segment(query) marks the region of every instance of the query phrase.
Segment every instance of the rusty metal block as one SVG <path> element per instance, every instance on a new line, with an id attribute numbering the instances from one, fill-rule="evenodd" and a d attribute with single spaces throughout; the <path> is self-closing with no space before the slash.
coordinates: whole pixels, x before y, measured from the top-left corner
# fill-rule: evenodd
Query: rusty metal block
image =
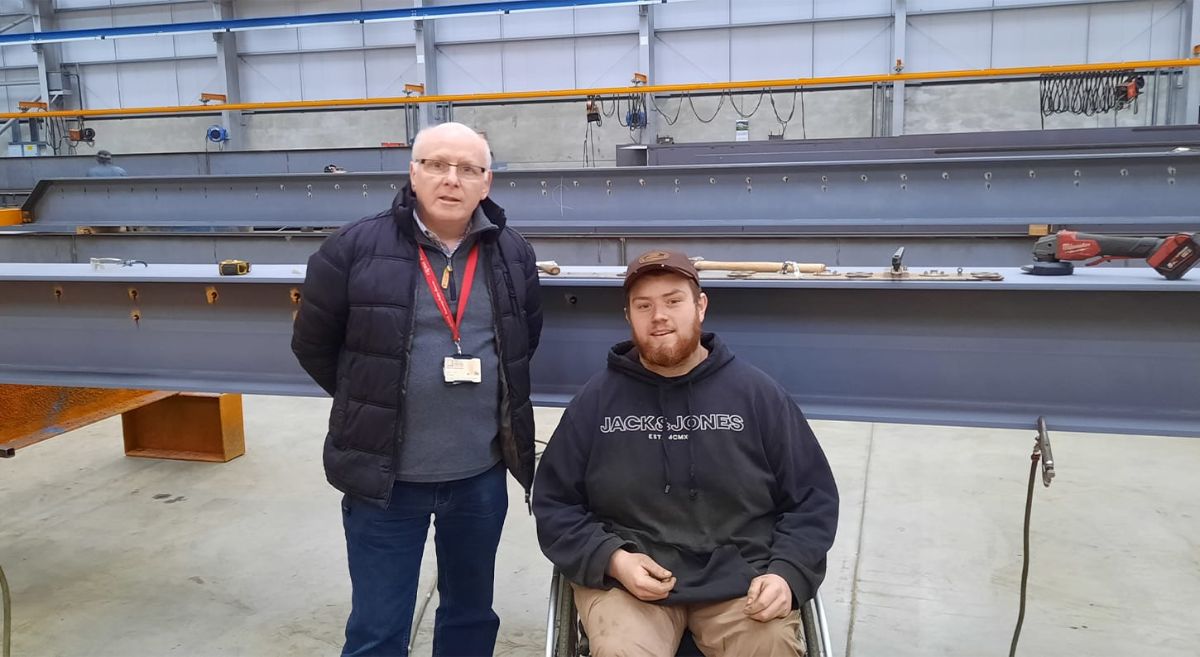
<path id="1" fill-rule="evenodd" d="M 241 394 L 181 393 L 126 413 L 122 415 L 125 447 L 127 456 L 218 462 L 226 462 L 244 454 L 245 450 Z"/>
<path id="2" fill-rule="evenodd" d="M 177 393 L 171 392 L 136 390 L 20 385 L 0 385 L 0 457 L 12 457 L 17 449 L 24 448 L 65 432 L 171 397 Z"/>

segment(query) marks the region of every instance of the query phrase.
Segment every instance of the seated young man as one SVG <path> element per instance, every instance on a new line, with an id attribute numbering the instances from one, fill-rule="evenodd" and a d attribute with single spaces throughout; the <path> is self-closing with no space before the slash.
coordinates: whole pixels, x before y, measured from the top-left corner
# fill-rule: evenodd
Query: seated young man
<path id="1" fill-rule="evenodd" d="M 543 455 L 533 486 L 533 507 L 541 550 L 573 584 L 576 604 L 595 657 L 641 655 L 663 657 L 674 654 L 686 627 L 705 656 L 801 655 L 798 607 L 812 597 L 824 577 L 827 553 L 835 537 L 839 502 L 835 482 L 824 454 L 799 408 L 780 385 L 749 363 L 736 358 L 715 334 L 700 331 L 709 304 L 695 269 L 685 254 L 652 250 L 630 264 L 625 280 L 626 314 L 634 338 L 611 348 L 606 369 L 593 377 L 569 405 Z"/>

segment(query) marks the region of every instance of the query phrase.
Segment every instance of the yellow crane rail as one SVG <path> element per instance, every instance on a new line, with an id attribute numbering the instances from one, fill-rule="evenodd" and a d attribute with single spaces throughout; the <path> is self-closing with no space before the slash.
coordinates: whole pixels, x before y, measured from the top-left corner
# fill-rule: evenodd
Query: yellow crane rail
<path id="1" fill-rule="evenodd" d="M 114 116 L 202 114 L 220 111 L 303 110 L 411 105 L 425 103 L 473 103 L 484 102 L 582 98 L 593 96 L 617 96 L 635 94 L 661 94 L 791 88 L 818 88 L 881 83 L 964 79 L 975 80 L 1063 73 L 1079 73 L 1124 70 L 1170 69 L 1200 66 L 1200 58 L 1082 64 L 881 74 L 680 84 L 671 84 L 468 94 L 419 95 L 391 97 L 259 102 L 253 103 L 222 103 L 172 106 L 14 112 L 0 113 L 0 119 L 24 118 L 81 118 Z"/>

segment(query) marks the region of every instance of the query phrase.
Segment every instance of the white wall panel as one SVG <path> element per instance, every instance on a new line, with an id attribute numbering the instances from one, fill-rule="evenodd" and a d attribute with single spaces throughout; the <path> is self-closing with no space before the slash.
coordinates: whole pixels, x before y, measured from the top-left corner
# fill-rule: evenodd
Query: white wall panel
<path id="1" fill-rule="evenodd" d="M 1092 7 L 1089 16 L 1089 32 L 1087 42 L 1087 57 L 1089 62 L 1102 62 L 1149 59 L 1151 50 L 1150 45 L 1150 36 L 1153 8 L 1151 4 L 1135 3 L 1125 4 L 1106 5 Z"/>
<path id="2" fill-rule="evenodd" d="M 508 42 L 503 44 L 503 91 L 523 91 L 545 89 L 568 89 L 576 87 L 574 60 L 575 56 L 573 39 L 556 39 L 524 42 Z"/>
<path id="3" fill-rule="evenodd" d="M 572 35 L 574 19 L 572 12 L 568 11 L 541 11 L 537 12 L 522 12 L 514 14 L 505 15 L 501 17 L 501 31 L 505 38 L 522 37 L 536 37 Z"/>
<path id="4" fill-rule="evenodd" d="M 387 21 L 363 24 L 363 29 L 365 46 L 413 45 L 414 41 L 412 21 Z M 362 11 L 369 11 L 412 7 L 412 2 L 401 2 L 394 0 L 361 0 Z"/>
<path id="5" fill-rule="evenodd" d="M 132 60 L 154 58 L 170 58 L 175 56 L 173 38 L 169 36 L 148 36 L 144 37 L 114 39 L 117 60 Z M 172 23 L 171 7 L 166 6 L 130 8 L 111 11 L 113 27 L 118 27 Z"/>
<path id="6" fill-rule="evenodd" d="M 312 100 L 342 98 L 361 98 L 366 96 L 366 74 L 363 53 L 358 51 L 301 54 L 301 81 L 303 92 L 302 100 Z"/>
<path id="7" fill-rule="evenodd" d="M 186 34 L 173 36 L 175 52 L 178 56 L 215 55 L 216 50 L 213 35 L 205 33 L 199 34 Z M 211 5 L 195 3 L 172 6 L 171 11 L 172 23 L 183 23 L 216 20 Z"/>
<path id="8" fill-rule="evenodd" d="M 361 48 L 363 44 L 363 25 L 354 23 L 297 28 L 300 50 L 311 49 Z M 361 10 L 361 0 L 323 0 L 319 3 L 297 2 L 299 14 L 356 12 Z"/>
<path id="9" fill-rule="evenodd" d="M 686 31 L 659 33 L 654 44 L 657 84 L 703 83 L 729 80 L 730 46 L 728 29 L 718 30 Z"/>
<path id="10" fill-rule="evenodd" d="M 300 56 L 293 54 L 245 56 L 240 57 L 239 75 L 243 102 L 261 102 L 301 99 Z"/>
<path id="11" fill-rule="evenodd" d="M 57 9 L 78 9 L 83 8 L 106 7 L 110 6 L 109 0 L 55 0 L 54 5 Z"/>
<path id="12" fill-rule="evenodd" d="M 814 27 L 815 60 L 813 65 L 815 76 L 881 74 L 889 72 L 893 63 L 891 57 L 891 19 L 875 19 L 840 22 L 816 23 Z"/>
<path id="13" fill-rule="evenodd" d="M 93 64 L 80 67 L 80 74 L 83 90 L 82 96 L 87 108 L 111 108 L 122 107 L 116 64 Z"/>
<path id="14" fill-rule="evenodd" d="M 0 59 L 2 59 L 4 66 L 9 67 L 36 66 L 37 60 L 36 54 L 31 45 L 12 45 L 0 47 Z"/>
<path id="15" fill-rule="evenodd" d="M 728 25 L 730 19 L 729 0 L 688 0 L 690 1 L 655 6 L 655 20 L 656 28 L 679 28 L 717 26 Z"/>
<path id="16" fill-rule="evenodd" d="M 299 46 L 297 30 L 293 28 L 269 29 L 238 32 L 238 49 L 240 53 L 258 53 L 296 51 Z M 295 0 L 237 0 L 233 5 L 237 18 L 252 18 L 283 15 L 297 13 Z"/>
<path id="17" fill-rule="evenodd" d="M 576 55 L 574 61 L 576 79 L 580 87 L 589 88 L 628 85 L 639 64 L 637 35 L 609 35 L 576 39 Z"/>
<path id="18" fill-rule="evenodd" d="M 988 7 L 992 5 L 992 0 L 908 0 L 907 7 L 907 11 L 910 16 L 923 11 L 933 11 L 978 8 Z"/>
<path id="19" fill-rule="evenodd" d="M 471 93 L 480 93 L 496 91 L 503 80 L 500 44 L 461 44 L 440 46 L 437 48 L 436 69 L 440 87 L 439 91 L 444 94 Z"/>
<path id="20" fill-rule="evenodd" d="M 637 32 L 639 24 L 639 15 L 637 6 L 622 6 L 616 7 L 581 9 L 572 10 L 574 17 L 575 33 L 580 34 L 616 32 L 630 31 Z"/>
<path id="21" fill-rule="evenodd" d="M 1086 61 L 1088 50 L 1087 7 L 1063 7 L 1042 9 L 1023 9 L 998 12 L 994 15 L 994 66 L 1005 67 L 1070 64 Z"/>
<path id="22" fill-rule="evenodd" d="M 438 41 L 470 41 L 493 40 L 501 38 L 501 19 L 499 15 L 486 15 L 482 16 L 455 17 L 436 20 L 436 33 Z"/>
<path id="23" fill-rule="evenodd" d="M 812 18 L 813 5 L 810 0 L 737 0 L 731 4 L 731 23 L 756 23 L 807 19 Z"/>
<path id="24" fill-rule="evenodd" d="M 186 105 L 199 103 L 200 93 L 225 93 L 224 81 L 222 72 L 218 70 L 216 59 L 196 59 L 180 60 L 176 62 L 177 91 L 180 102 Z"/>
<path id="25" fill-rule="evenodd" d="M 62 57 L 65 62 L 111 62 L 115 57 L 115 40 L 110 40 L 65 41 L 62 45 Z M 56 29 L 63 30 L 70 30 L 112 27 L 112 17 L 110 12 L 106 11 L 99 12 L 85 12 L 60 14 L 56 18 L 57 24 Z"/>
<path id="26" fill-rule="evenodd" d="M 813 0 L 814 5 L 813 10 L 815 16 L 821 18 L 835 18 L 839 17 L 883 15 L 892 13 L 891 0 Z"/>
<path id="27" fill-rule="evenodd" d="M 1160 0 L 1153 3 L 1152 25 L 1150 33 L 1151 41 L 1151 56 L 1155 59 L 1170 59 L 1188 55 L 1188 53 L 1180 53 L 1178 37 L 1180 33 L 1180 26 L 1184 19 L 1184 10 L 1183 3 L 1174 0 L 1164 1 Z"/>
<path id="28" fill-rule="evenodd" d="M 411 22 L 391 21 L 377 23 L 368 23 L 363 26 L 364 40 L 365 45 L 369 47 L 415 45 L 415 37 Z"/>
<path id="29" fill-rule="evenodd" d="M 136 62 L 117 64 L 117 73 L 122 105 L 131 107 L 152 106 L 169 106 L 181 104 L 178 92 L 178 82 L 175 63 L 170 61 Z"/>
<path id="30" fill-rule="evenodd" d="M 392 97 L 404 95 L 404 84 L 415 83 L 419 80 L 419 68 L 416 63 L 415 48 L 390 48 L 367 51 L 365 55 L 367 90 L 367 97 Z"/>
<path id="31" fill-rule="evenodd" d="M 991 14 L 980 12 L 967 14 L 941 14 L 909 17 L 907 33 L 907 56 L 904 71 L 909 72 L 990 68 L 992 53 L 991 34 Z"/>
<path id="32" fill-rule="evenodd" d="M 768 79 L 810 77 L 813 71 L 813 24 L 791 24 L 772 26 L 740 27 L 731 30 L 730 56 L 731 60 L 731 76 L 733 80 Z"/>

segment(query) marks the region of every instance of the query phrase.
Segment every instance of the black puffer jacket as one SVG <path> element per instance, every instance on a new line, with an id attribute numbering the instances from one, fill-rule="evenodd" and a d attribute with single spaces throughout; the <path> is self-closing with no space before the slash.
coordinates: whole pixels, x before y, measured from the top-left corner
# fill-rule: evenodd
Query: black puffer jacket
<path id="1" fill-rule="evenodd" d="M 327 478 L 336 489 L 385 507 L 389 501 L 406 409 L 405 402 L 416 287 L 421 281 L 413 215 L 415 198 L 407 185 L 397 196 L 390 210 L 348 224 L 329 237 L 309 260 L 300 309 L 294 324 L 292 349 L 303 368 L 333 399 L 323 457 Z M 492 293 L 497 345 L 501 357 L 500 446 L 506 467 L 528 492 L 532 482 L 534 466 L 534 425 L 530 391 L 529 363 L 538 343 L 543 320 L 534 249 L 517 231 L 507 227 L 503 209 L 488 198 L 479 207 L 500 230 L 481 233 L 481 270 Z"/>

